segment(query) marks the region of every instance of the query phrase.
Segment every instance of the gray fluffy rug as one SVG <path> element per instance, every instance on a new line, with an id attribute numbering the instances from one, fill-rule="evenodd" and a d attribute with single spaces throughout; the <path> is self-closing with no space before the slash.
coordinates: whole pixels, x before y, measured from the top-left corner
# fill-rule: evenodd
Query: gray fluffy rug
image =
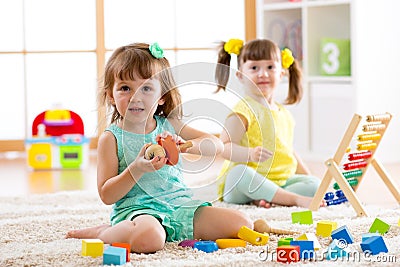
<path id="1" fill-rule="evenodd" d="M 26 197 L 0 197 L 0 266 L 102 266 L 102 257 L 94 258 L 80 256 L 81 248 L 81 240 L 63 238 L 68 230 L 92 226 L 104 223 L 108 223 L 109 207 L 102 204 L 95 193 L 82 191 L 37 195 Z M 400 208 L 392 209 L 384 209 L 374 206 L 367 206 L 366 209 L 371 217 L 357 217 L 352 207 L 347 204 L 323 208 L 313 213 L 314 225 L 291 224 L 291 212 L 305 210 L 297 207 L 276 207 L 269 209 L 256 208 L 252 206 L 229 205 L 222 203 L 215 203 L 214 205 L 231 207 L 247 213 L 254 219 L 264 218 L 274 227 L 293 230 L 303 233 L 316 233 L 316 221 L 323 220 L 337 221 L 338 226 L 347 225 L 356 242 L 348 247 L 354 252 L 353 257 L 339 259 L 335 261 L 330 261 L 322 259 L 322 253 L 330 242 L 330 238 L 318 238 L 322 247 L 313 261 L 302 261 L 290 265 L 338 266 L 348 265 L 361 266 L 398 266 L 400 262 L 400 228 L 398 224 L 400 216 Z M 188 248 L 179 247 L 176 243 L 167 243 L 164 249 L 156 253 L 147 255 L 131 254 L 131 262 L 125 266 L 254 266 L 261 265 L 286 266 L 277 262 L 273 255 L 278 241 L 282 236 L 271 235 L 267 246 L 255 246 L 249 245 L 245 248 L 236 248 L 220 250 L 213 253 L 206 253 Z M 373 256 L 361 254 L 360 243 L 362 234 L 367 232 L 373 221 L 377 217 L 391 225 L 389 232 L 383 236 L 389 252 Z M 265 255 L 266 250 L 270 253 L 267 259 Z"/>

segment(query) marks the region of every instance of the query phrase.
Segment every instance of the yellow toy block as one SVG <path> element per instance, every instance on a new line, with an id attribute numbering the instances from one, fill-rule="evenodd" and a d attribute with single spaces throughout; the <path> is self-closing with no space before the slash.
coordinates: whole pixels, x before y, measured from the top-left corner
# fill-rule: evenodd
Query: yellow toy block
<path id="1" fill-rule="evenodd" d="M 321 249 L 321 246 L 318 239 L 316 235 L 312 233 L 306 233 L 301 235 L 295 240 L 304 240 L 313 241 L 314 246 L 314 250 L 318 250 Z"/>
<path id="2" fill-rule="evenodd" d="M 254 245 L 266 245 L 269 239 L 269 235 L 267 234 L 263 234 L 255 231 L 245 226 L 242 226 L 237 234 L 239 238 L 248 242 Z"/>
<path id="3" fill-rule="evenodd" d="M 320 220 L 322 221 L 317 222 L 316 234 L 323 237 L 330 237 L 333 230 L 337 229 L 337 223 L 335 222 L 324 220 Z"/>
<path id="4" fill-rule="evenodd" d="M 400 220 L 399 218 L 398 225 L 399 227 L 400 225 Z"/>
<path id="5" fill-rule="evenodd" d="M 215 241 L 217 244 L 219 249 L 222 249 L 234 247 L 246 247 L 246 241 L 245 241 L 241 239 L 218 239 Z"/>
<path id="6" fill-rule="evenodd" d="M 104 245 L 103 241 L 99 239 L 82 239 L 82 250 L 81 255 L 84 256 L 98 257 L 103 255 Z"/>

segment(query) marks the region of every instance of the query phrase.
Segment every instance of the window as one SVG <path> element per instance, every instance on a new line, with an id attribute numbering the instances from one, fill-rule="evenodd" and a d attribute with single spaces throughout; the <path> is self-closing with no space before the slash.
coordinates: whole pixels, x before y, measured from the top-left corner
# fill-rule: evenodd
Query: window
<path id="1" fill-rule="evenodd" d="M 0 122 L 3 126 L 0 132 L 0 151 L 6 150 L 4 140 L 19 141 L 19 149 L 25 138 L 30 136 L 32 122 L 36 115 L 48 109 L 59 107 L 72 110 L 81 116 L 85 125 L 85 134 L 89 137 L 97 137 L 99 123 L 96 102 L 96 92 L 101 59 L 110 55 L 111 51 L 119 46 L 134 42 L 158 42 L 166 51 L 166 55 L 173 66 L 190 62 L 216 62 L 215 41 L 245 37 L 244 11 L 244 0 L 205 0 L 201 1 L 187 0 L 33 0 L 1 0 L 0 5 L 0 36 L 8 36 L 0 41 L 0 83 L 6 99 L 0 107 Z M 184 100 L 199 97 L 186 89 L 183 93 Z M 96 33 L 105 38 L 97 38 Z M 205 95 L 211 90 L 205 89 Z"/>

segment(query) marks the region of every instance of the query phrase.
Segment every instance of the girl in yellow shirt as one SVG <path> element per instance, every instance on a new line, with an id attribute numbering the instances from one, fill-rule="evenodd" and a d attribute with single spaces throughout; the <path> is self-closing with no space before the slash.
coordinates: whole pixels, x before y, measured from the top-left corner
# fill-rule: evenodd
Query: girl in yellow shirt
<path id="1" fill-rule="evenodd" d="M 221 182 L 219 189 L 219 195 L 224 201 L 232 203 L 243 204 L 252 202 L 262 207 L 268 208 L 273 204 L 292 206 L 308 207 L 320 183 L 320 179 L 310 175 L 309 170 L 295 152 L 293 148 L 293 141 L 294 121 L 291 114 L 285 107 L 274 100 L 274 94 L 285 73 L 289 74 L 289 89 L 285 104 L 294 104 L 300 102 L 302 95 L 301 72 L 297 62 L 289 49 L 280 50 L 276 44 L 269 40 L 259 39 L 248 42 L 243 47 L 243 41 L 236 39 L 232 39 L 227 42 L 223 42 L 219 52 L 218 63 L 216 70 L 216 78 L 218 85 L 218 90 L 226 90 L 227 81 L 229 77 L 231 54 L 237 54 L 238 68 L 237 77 L 244 87 L 245 97 L 237 103 L 227 118 L 221 136 L 224 146 L 223 156 L 226 160 L 220 174 Z"/>

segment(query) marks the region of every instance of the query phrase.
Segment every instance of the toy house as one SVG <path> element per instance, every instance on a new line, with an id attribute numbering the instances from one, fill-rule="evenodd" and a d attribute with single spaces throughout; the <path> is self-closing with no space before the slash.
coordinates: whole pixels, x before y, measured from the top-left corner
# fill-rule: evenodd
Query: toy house
<path id="1" fill-rule="evenodd" d="M 48 110 L 37 115 L 32 124 L 32 137 L 25 140 L 25 144 L 27 155 L 27 160 L 28 166 L 34 169 L 78 169 L 84 167 L 88 162 L 89 139 L 84 136 L 84 126 L 81 117 L 73 111 L 57 109 L 55 110 Z"/>

